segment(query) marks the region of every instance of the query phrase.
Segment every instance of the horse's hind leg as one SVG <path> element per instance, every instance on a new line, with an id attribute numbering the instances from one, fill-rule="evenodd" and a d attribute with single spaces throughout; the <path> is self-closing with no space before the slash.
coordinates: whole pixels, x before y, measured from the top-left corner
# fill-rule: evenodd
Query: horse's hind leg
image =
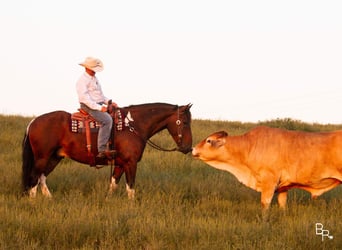
<path id="1" fill-rule="evenodd" d="M 38 181 L 36 185 L 32 187 L 27 190 L 27 193 L 30 198 L 35 198 L 37 193 L 37 190 L 39 183 Z"/>
<path id="2" fill-rule="evenodd" d="M 37 190 L 41 180 L 40 179 L 42 174 L 43 174 L 39 167 L 41 166 L 45 166 L 46 164 L 46 160 L 44 160 L 40 159 L 42 160 L 37 160 L 32 164 L 32 168 L 28 170 L 25 174 L 27 181 L 26 179 L 25 193 L 27 193 L 30 198 L 35 198 L 37 193 Z"/>
<path id="3" fill-rule="evenodd" d="M 50 192 L 46 183 L 46 179 L 49 173 L 51 173 L 53 170 L 61 160 L 63 157 L 56 156 L 52 156 L 49 161 L 47 165 L 46 169 L 43 174 L 42 173 L 39 179 L 39 182 L 41 186 L 41 190 L 42 194 L 46 197 L 52 197 L 51 193 Z"/>
<path id="4" fill-rule="evenodd" d="M 29 197 L 34 198 L 36 197 L 37 191 L 39 185 L 41 186 L 41 190 L 43 195 L 50 198 L 52 196 L 46 184 L 46 176 L 43 174 L 41 174 L 37 181 L 37 184 L 33 187 L 28 190 Z"/>
<path id="5" fill-rule="evenodd" d="M 52 196 L 46 184 L 46 176 L 43 174 L 42 174 L 39 179 L 40 180 L 41 190 L 41 191 L 44 196 L 49 198 L 52 197 Z"/>
<path id="6" fill-rule="evenodd" d="M 46 183 L 46 179 L 48 175 L 56 166 L 60 161 L 63 158 L 59 157 L 51 157 L 47 163 L 45 160 L 41 160 L 36 162 L 36 167 L 33 173 L 32 174 L 32 187 L 28 189 L 28 191 L 29 197 L 33 198 L 36 197 L 38 186 L 40 185 L 41 190 L 42 194 L 46 197 L 52 197 L 52 196 Z M 40 168 L 40 166 L 45 166 L 45 168 Z M 40 170 L 40 169 L 44 169 L 45 170 Z M 36 183 L 35 185 L 33 184 Z"/>

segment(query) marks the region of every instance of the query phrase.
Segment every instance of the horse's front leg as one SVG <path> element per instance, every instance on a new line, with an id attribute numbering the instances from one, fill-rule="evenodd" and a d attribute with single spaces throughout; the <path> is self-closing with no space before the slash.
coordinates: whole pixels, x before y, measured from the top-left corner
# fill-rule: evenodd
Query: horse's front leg
<path id="1" fill-rule="evenodd" d="M 128 195 L 128 199 L 133 200 L 135 196 L 135 191 L 132 185 L 131 187 L 127 182 L 126 185 L 126 190 Z"/>
<path id="2" fill-rule="evenodd" d="M 124 171 L 123 167 L 119 166 L 115 166 L 113 173 L 111 177 L 109 189 L 109 194 L 111 194 L 117 189 L 119 181 L 120 181 L 121 177 L 124 172 Z"/>
<path id="3" fill-rule="evenodd" d="M 136 173 L 137 163 L 134 164 L 130 165 L 124 167 L 124 169 L 126 178 L 126 189 L 128 196 L 129 199 L 133 200 L 135 195 L 135 191 L 134 189 Z"/>

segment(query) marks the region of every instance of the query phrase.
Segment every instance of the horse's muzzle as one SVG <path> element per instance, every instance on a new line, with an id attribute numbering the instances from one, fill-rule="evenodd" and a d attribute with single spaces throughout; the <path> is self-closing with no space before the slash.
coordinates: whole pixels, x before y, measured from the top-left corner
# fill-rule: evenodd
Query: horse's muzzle
<path id="1" fill-rule="evenodd" d="M 177 150 L 185 154 L 187 154 L 192 151 L 192 147 L 191 146 L 189 147 L 179 147 Z"/>

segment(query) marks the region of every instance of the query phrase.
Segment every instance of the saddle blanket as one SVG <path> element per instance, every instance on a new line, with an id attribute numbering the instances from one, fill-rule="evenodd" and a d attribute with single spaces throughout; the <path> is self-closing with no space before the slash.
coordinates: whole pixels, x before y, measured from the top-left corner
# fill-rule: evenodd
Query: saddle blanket
<path id="1" fill-rule="evenodd" d="M 71 122 L 71 132 L 78 133 L 85 133 L 86 129 L 85 122 L 89 122 L 89 125 L 91 133 L 97 133 L 101 125 L 98 122 L 91 119 L 87 119 L 86 120 L 87 116 L 83 115 L 78 112 L 73 114 L 72 113 Z M 120 109 L 119 108 L 116 112 L 114 122 L 116 130 L 117 131 L 121 131 L 125 128 L 127 127 L 131 127 L 130 122 L 134 121 L 130 113 L 131 112 L 124 112 L 124 110 Z"/>
<path id="2" fill-rule="evenodd" d="M 75 133 L 85 133 L 86 129 L 84 122 L 86 122 L 81 120 L 72 119 L 71 122 L 71 131 Z M 94 121 L 89 121 L 89 125 L 91 133 L 93 133 L 97 132 L 100 126 L 100 124 L 98 122 Z"/>

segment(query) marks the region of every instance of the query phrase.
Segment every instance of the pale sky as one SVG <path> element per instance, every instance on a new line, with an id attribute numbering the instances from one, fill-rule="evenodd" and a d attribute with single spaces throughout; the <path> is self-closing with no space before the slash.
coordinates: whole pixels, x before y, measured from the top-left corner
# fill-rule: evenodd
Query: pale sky
<path id="1" fill-rule="evenodd" d="M 33 116 L 56 110 L 77 111 L 78 105 L 75 83 L 84 70 L 79 64 L 88 56 L 98 57 L 103 61 L 105 70 L 97 74 L 107 97 L 111 98 L 121 106 L 154 102 L 163 102 L 182 105 L 193 102 L 192 112 L 193 118 L 253 122 L 282 118 L 291 118 L 308 122 L 331 123 L 342 123 L 342 1 L 289 0 L 285 1 L 270 0 L 230 1 L 172 0 L 168 1 L 156 0 L 113 1 L 65 0 L 54 1 L 44 0 L 11 0 L 0 3 L 0 68 L 1 74 L 0 113 Z"/>

